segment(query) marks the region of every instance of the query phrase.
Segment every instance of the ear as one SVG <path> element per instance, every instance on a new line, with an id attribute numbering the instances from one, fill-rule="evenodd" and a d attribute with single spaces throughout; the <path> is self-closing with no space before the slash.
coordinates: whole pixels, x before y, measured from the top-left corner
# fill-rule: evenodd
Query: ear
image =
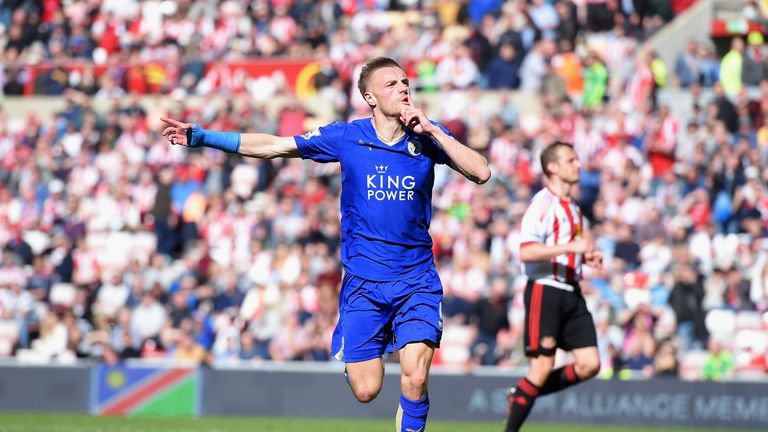
<path id="1" fill-rule="evenodd" d="M 365 100 L 368 104 L 369 106 L 373 107 L 377 105 L 376 97 L 370 92 L 365 92 L 363 96 Z"/>
<path id="2" fill-rule="evenodd" d="M 550 174 L 555 174 L 557 171 L 557 163 L 554 161 L 550 161 L 547 165 L 547 170 Z"/>

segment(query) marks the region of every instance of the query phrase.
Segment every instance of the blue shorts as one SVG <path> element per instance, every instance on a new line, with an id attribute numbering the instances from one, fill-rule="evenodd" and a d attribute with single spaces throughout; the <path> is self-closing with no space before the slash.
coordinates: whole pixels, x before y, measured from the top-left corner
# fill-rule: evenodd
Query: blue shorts
<path id="1" fill-rule="evenodd" d="M 400 349 L 408 343 L 430 341 L 438 348 L 442 333 L 442 322 L 441 305 L 443 289 L 435 267 L 424 273 L 402 280 L 382 282 L 371 281 L 360 278 L 349 273 L 345 273 L 340 294 L 339 307 L 340 312 L 339 319 L 332 338 L 332 353 L 337 359 L 348 363 L 359 362 L 381 357 L 385 353 Z"/>

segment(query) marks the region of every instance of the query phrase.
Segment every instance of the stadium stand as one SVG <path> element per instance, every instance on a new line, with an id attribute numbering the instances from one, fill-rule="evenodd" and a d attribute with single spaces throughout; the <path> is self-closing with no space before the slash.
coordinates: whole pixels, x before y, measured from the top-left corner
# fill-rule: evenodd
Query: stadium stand
<path id="1" fill-rule="evenodd" d="M 606 256 L 606 270 L 586 272 L 585 293 L 597 325 L 605 376 L 628 378 L 670 374 L 689 379 L 767 376 L 768 365 L 768 67 L 764 42 L 766 7 L 765 1 L 708 2 L 714 8 L 710 38 L 690 41 L 667 63 L 645 43 L 696 2 L 690 0 L 639 2 L 609 0 L 411 1 L 171 1 L 106 0 L 76 2 L 18 0 L 0 3 L 0 84 L 8 107 L 22 97 L 57 96 L 55 113 L 0 111 L 0 354 L 28 361 L 98 361 L 158 357 L 218 364 L 271 360 L 325 361 L 338 307 L 339 168 L 298 161 L 256 161 L 170 147 L 159 135 L 159 114 L 196 120 L 209 128 L 299 135 L 326 121 L 366 116 L 366 107 L 355 91 L 355 78 L 363 61 L 378 54 L 398 58 L 416 85 L 417 102 L 428 104 L 433 116 L 492 163 L 493 181 L 477 188 L 442 167 L 436 172 L 432 232 L 437 263 L 445 289 L 445 336 L 436 363 L 462 368 L 480 364 L 522 366 L 522 290 L 518 254 L 519 222 L 527 201 L 541 185 L 537 152 L 554 138 L 572 142 L 585 167 L 579 197 Z M 509 326 L 482 340 L 473 306 L 489 297 L 493 283 L 504 284 Z M 724 351 L 734 357 L 733 369 L 713 371 L 708 365 Z M 294 95 L 306 90 L 323 102 L 308 105 Z M 301 84 L 301 71 L 310 64 L 313 82 Z M 445 103 L 431 104 L 438 91 Z M 181 111 L 182 100 L 197 101 Z"/>

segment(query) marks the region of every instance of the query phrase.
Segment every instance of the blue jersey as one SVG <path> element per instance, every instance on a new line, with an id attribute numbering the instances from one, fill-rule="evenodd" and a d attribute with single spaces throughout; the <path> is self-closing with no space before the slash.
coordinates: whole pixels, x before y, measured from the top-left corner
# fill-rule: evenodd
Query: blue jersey
<path id="1" fill-rule="evenodd" d="M 445 164 L 449 159 L 443 150 L 429 137 L 409 131 L 394 144 L 386 144 L 378 138 L 370 117 L 346 123 L 338 122 L 294 138 L 302 157 L 323 163 L 337 161 L 341 163 L 342 187 L 340 207 L 342 228 L 341 245 L 341 258 L 346 271 L 362 278 L 375 281 L 391 281 L 425 272 L 433 266 L 432 241 L 428 231 L 431 219 L 434 167 L 436 163 Z"/>

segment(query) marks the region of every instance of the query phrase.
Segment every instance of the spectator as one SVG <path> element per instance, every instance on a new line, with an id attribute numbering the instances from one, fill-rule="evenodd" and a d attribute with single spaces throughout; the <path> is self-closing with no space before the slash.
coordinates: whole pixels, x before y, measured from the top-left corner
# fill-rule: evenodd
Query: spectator
<path id="1" fill-rule="evenodd" d="M 175 360 L 187 362 L 192 362 L 196 364 L 200 364 L 207 360 L 206 349 L 195 341 L 192 334 L 187 331 L 182 331 L 175 347 L 169 351 L 169 355 Z"/>
<path id="2" fill-rule="evenodd" d="M 744 41 L 739 37 L 734 37 L 731 41 L 731 49 L 725 55 L 721 61 L 720 66 L 720 80 L 722 87 L 724 93 L 729 96 L 736 96 L 742 88 L 742 75 L 744 60 Z"/>
<path id="3" fill-rule="evenodd" d="M 669 303 L 676 315 L 677 323 L 677 331 L 680 338 L 682 349 L 687 350 L 703 347 L 705 329 L 702 302 L 704 294 L 700 276 L 689 264 L 682 262 L 676 272 L 674 285 L 670 294 Z"/>
<path id="4" fill-rule="evenodd" d="M 686 50 L 680 53 L 677 58 L 675 66 L 675 70 L 679 83 L 680 87 L 686 89 L 699 80 L 700 70 L 698 59 L 699 47 L 698 41 L 691 39 L 687 43 Z"/>
<path id="5" fill-rule="evenodd" d="M 161 329 L 166 320 L 166 314 L 165 310 L 152 294 L 147 293 L 142 298 L 141 303 L 134 308 L 131 320 L 131 332 L 135 334 L 140 340 L 144 340 L 153 339 L 158 337 Z"/>
<path id="6" fill-rule="evenodd" d="M 506 293 L 507 288 L 506 281 L 501 278 L 497 278 L 492 281 L 489 296 L 478 299 L 472 307 L 469 321 L 477 326 L 477 335 L 471 345 L 470 350 L 474 359 L 483 365 L 495 365 L 499 359 L 496 339 L 499 332 L 510 328 L 507 316 L 509 299 Z"/>
<path id="7" fill-rule="evenodd" d="M 256 341 L 253 335 L 247 331 L 241 333 L 239 358 L 242 360 L 247 360 L 252 361 L 261 359 L 266 360 L 270 359 L 268 349 L 268 343 L 261 341 Z"/>
<path id="8" fill-rule="evenodd" d="M 720 74 L 719 63 L 712 49 L 702 44 L 699 47 L 698 60 L 699 58 L 699 76 L 698 78 L 701 85 L 707 87 L 711 87 L 720 80 Z"/>
<path id="9" fill-rule="evenodd" d="M 587 12 L 587 25 L 590 30 L 595 32 L 606 31 L 613 27 L 613 16 L 608 6 L 608 0 L 594 0 L 587 3 L 586 14 Z"/>
<path id="10" fill-rule="evenodd" d="M 444 58 L 437 64 L 436 77 L 439 84 L 443 87 L 465 89 L 477 81 L 479 74 L 479 70 L 477 66 L 471 59 L 469 49 L 464 45 L 458 44 L 453 47 L 452 54 Z"/>
<path id="11" fill-rule="evenodd" d="M 556 32 L 558 40 L 558 45 L 566 41 L 570 47 L 575 46 L 576 38 L 579 32 L 580 28 L 579 22 L 576 16 L 577 14 L 577 7 L 573 2 L 559 1 L 554 6 L 557 13 L 558 21 Z"/>
<path id="12" fill-rule="evenodd" d="M 584 275 L 596 289 L 587 296 L 605 326 L 604 356 L 620 369 L 626 353 L 618 343 L 613 356 L 606 354 L 623 305 L 624 260 L 649 276 L 649 288 L 636 289 L 678 320 L 654 327 L 654 334 L 677 325 L 671 340 L 683 371 L 688 353 L 708 338 L 702 314 L 716 308 L 765 312 L 766 89 L 728 92 L 728 61 L 720 84 L 720 59 L 705 39 L 678 57 L 690 69 L 690 85 L 676 62 L 675 73 L 692 105 L 681 99 L 670 108 L 652 106 L 655 88 L 661 85 L 658 63 L 632 51 L 669 16 L 669 11 L 650 3 L 588 1 L 584 11 L 572 2 L 470 2 L 482 11 L 470 27 L 466 6 L 442 1 L 434 9 L 425 3 L 407 11 L 397 9 L 401 3 L 358 12 L 333 2 L 295 2 L 284 14 L 257 2 L 250 15 L 198 2 L 169 16 L 141 3 L 107 1 L 82 14 L 81 9 L 54 5 L 41 15 L 2 1 L 0 19 L 6 21 L 0 79 L 5 94 L 62 93 L 61 110 L 49 119 L 43 110 L 25 116 L 11 98 L 0 112 L 0 296 L 13 329 L 20 329 L 10 352 L 46 358 L 167 356 L 164 345 L 175 351 L 179 338 L 186 331 L 206 353 L 206 360 L 268 359 L 271 340 L 282 357 L 323 360 L 329 357 L 324 343 L 335 318 L 340 275 L 337 256 L 339 218 L 330 210 L 338 198 L 337 166 L 308 169 L 299 162 L 239 160 L 225 154 L 179 152 L 158 140 L 156 128 L 145 117 L 157 110 L 197 118 L 202 123 L 233 130 L 255 129 L 276 133 L 280 127 L 303 133 L 314 123 L 355 115 L 349 92 L 354 67 L 381 50 L 402 57 L 409 76 L 422 90 L 437 91 L 437 64 L 452 62 L 454 46 L 469 47 L 464 69 L 473 77 L 453 85 L 448 104 L 435 108 L 451 118 L 449 125 L 474 147 L 486 149 L 497 179 L 482 190 L 457 185 L 452 173 L 437 170 L 433 225 L 437 261 L 446 278 L 446 326 L 464 324 L 472 305 L 489 301 L 489 281 L 514 278 L 518 271 L 519 209 L 542 184 L 534 162 L 542 146 L 557 138 L 572 142 L 586 159 L 579 198 L 617 277 Z M 316 104 L 292 100 L 290 85 L 263 76 L 258 81 L 214 64 L 273 55 L 322 59 Z M 541 116 L 514 92 L 487 95 L 478 88 L 548 88 L 546 64 L 566 82 L 568 99 Z M 520 363 L 520 296 L 509 299 L 509 328 L 496 333 L 497 357 L 489 360 L 510 366 Z M 738 78 L 743 85 L 753 85 L 752 66 L 760 64 L 759 38 L 748 34 Z M 152 105 L 140 96 L 116 100 L 131 90 L 174 94 L 167 107 Z M 286 314 L 296 313 L 296 333 L 304 336 L 286 355 L 292 340 L 279 331 Z M 658 373 L 672 360 L 662 339 L 652 356 Z M 204 104 L 180 111 L 174 101 L 205 94 Z M 241 296 L 226 280 L 237 279 L 236 286 L 259 284 Z M 495 51 L 501 72 L 483 68 Z M 353 30 L 341 15 L 360 12 Z M 424 19 L 400 26 L 415 9 Z M 240 94 L 269 99 L 254 106 Z M 326 98 L 331 106 L 329 117 L 319 109 Z M 103 304 L 114 302 L 111 313 L 100 313 Z M 463 74 L 442 72 L 448 82 Z"/>
<path id="13" fill-rule="evenodd" d="M 534 25 L 544 38 L 553 39 L 556 37 L 556 31 L 559 25 L 559 16 L 554 5 L 543 0 L 531 0 L 531 4 L 528 8 L 528 13 Z"/>
<path id="14" fill-rule="evenodd" d="M 521 91 L 532 92 L 536 93 L 540 90 L 542 79 L 547 72 L 547 62 L 554 53 L 554 43 L 548 39 L 543 39 L 535 43 L 533 50 L 526 55 L 521 65 L 520 72 L 521 83 L 520 88 Z"/>
<path id="15" fill-rule="evenodd" d="M 552 63 L 552 58 L 547 63 L 546 67 L 547 73 L 542 77 L 540 93 L 542 103 L 549 113 L 555 116 L 559 116 L 561 108 L 563 103 L 568 100 L 568 93 L 567 83 L 564 78 L 560 75 Z"/>
<path id="16" fill-rule="evenodd" d="M 715 108 L 716 118 L 719 122 L 720 120 L 726 128 L 728 132 L 733 133 L 737 131 L 739 126 L 738 121 L 738 114 L 735 105 L 730 100 L 723 86 L 716 82 L 713 87 L 715 98 L 712 103 Z"/>
<path id="17" fill-rule="evenodd" d="M 659 342 L 657 350 L 654 359 L 654 369 L 656 377 L 673 378 L 678 378 L 679 370 L 679 365 L 676 348 L 670 339 L 666 339 Z"/>
<path id="18" fill-rule="evenodd" d="M 707 356 L 702 368 L 702 375 L 703 379 L 711 381 L 721 381 L 732 377 L 735 369 L 734 357 L 732 352 L 723 348 L 720 342 L 715 337 L 710 337 L 707 348 Z"/>
<path id="19" fill-rule="evenodd" d="M 516 52 L 513 43 L 505 42 L 500 45 L 498 54 L 493 58 L 488 66 L 486 73 L 488 88 L 493 90 L 498 89 L 509 89 L 518 88 L 519 84 L 518 71 L 520 63 L 518 53 Z"/>
<path id="20" fill-rule="evenodd" d="M 724 307 L 738 311 L 741 310 L 753 310 L 754 306 L 751 301 L 749 294 L 750 286 L 749 282 L 743 278 L 740 271 L 736 268 L 732 268 L 727 271 L 724 298 L 725 302 Z"/>
<path id="21" fill-rule="evenodd" d="M 579 99 L 584 89 L 584 72 L 581 59 L 572 49 L 573 45 L 569 40 L 563 40 L 559 42 L 560 52 L 552 58 L 552 64 L 555 68 L 557 74 L 565 80 L 567 87 L 567 94 L 570 99 Z"/>
<path id="22" fill-rule="evenodd" d="M 748 45 L 743 54 L 742 81 L 745 86 L 757 86 L 768 77 L 768 73 L 764 51 L 764 39 L 762 34 L 754 31 L 748 34 L 747 41 Z"/>
<path id="23" fill-rule="evenodd" d="M 583 103 L 586 109 L 594 109 L 602 102 L 606 94 L 608 79 L 608 72 L 605 66 L 596 53 L 590 52 L 585 59 L 584 80 L 584 90 Z"/>

